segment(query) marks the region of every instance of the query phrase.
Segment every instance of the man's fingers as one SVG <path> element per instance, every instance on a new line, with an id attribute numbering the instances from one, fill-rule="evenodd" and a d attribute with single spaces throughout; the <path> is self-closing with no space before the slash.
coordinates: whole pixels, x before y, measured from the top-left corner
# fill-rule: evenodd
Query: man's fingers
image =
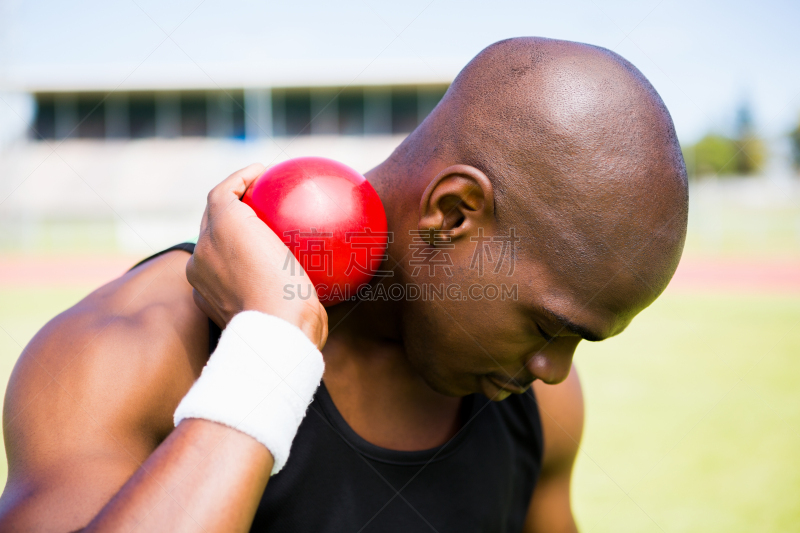
<path id="1" fill-rule="evenodd" d="M 247 188 L 266 170 L 265 166 L 259 163 L 254 163 L 246 167 L 235 172 L 223 181 L 221 185 L 228 183 L 230 187 L 230 191 L 240 198 L 243 196 Z"/>
<path id="2" fill-rule="evenodd" d="M 240 199 L 244 194 L 247 189 L 264 171 L 266 167 L 259 163 L 254 163 L 232 174 L 211 190 L 209 194 L 209 204 L 221 201 L 227 203 L 233 199 Z"/>

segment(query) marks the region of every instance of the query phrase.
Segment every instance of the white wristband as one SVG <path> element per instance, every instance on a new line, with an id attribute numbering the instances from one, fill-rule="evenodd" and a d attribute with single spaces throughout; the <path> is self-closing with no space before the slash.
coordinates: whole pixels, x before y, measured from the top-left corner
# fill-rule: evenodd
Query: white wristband
<path id="1" fill-rule="evenodd" d="M 287 461 L 293 439 L 321 380 L 324 368 L 322 354 L 299 328 L 277 317 L 254 311 L 245 311 L 235 316 L 222 333 L 218 345 L 198 379 L 173 413 L 175 425 L 187 418 L 200 418 L 227 425 L 251 436 L 268 448 L 274 458 L 273 475 L 280 471 Z"/>

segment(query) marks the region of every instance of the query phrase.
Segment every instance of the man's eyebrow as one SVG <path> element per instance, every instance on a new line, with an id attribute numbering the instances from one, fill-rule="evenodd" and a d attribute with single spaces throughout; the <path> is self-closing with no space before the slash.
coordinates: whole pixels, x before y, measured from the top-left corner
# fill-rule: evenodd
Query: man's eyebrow
<path id="1" fill-rule="evenodd" d="M 586 340 L 591 342 L 603 340 L 605 337 L 601 334 L 599 334 L 584 326 L 576 324 L 569 319 L 548 309 L 542 309 L 546 314 L 550 316 L 562 325 L 565 329 Z"/>

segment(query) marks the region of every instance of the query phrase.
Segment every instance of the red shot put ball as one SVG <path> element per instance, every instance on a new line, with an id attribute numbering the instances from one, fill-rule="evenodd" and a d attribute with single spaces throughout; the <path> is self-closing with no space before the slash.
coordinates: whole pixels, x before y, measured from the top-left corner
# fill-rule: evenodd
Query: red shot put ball
<path id="1" fill-rule="evenodd" d="M 242 200 L 280 237 L 298 260 L 314 285 L 321 303 L 330 306 L 355 296 L 359 287 L 369 282 L 378 270 L 384 258 L 388 240 L 386 216 L 380 199 L 370 183 L 360 174 L 342 163 L 321 157 L 303 157 L 285 161 L 266 170 L 247 190 Z M 297 286 L 284 288 L 284 294 L 302 298 L 304 288 Z"/>

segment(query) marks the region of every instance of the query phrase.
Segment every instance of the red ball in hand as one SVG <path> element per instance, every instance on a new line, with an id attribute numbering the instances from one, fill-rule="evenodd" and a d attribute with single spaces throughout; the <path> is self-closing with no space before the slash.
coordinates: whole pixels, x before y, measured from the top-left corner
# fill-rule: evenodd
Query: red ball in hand
<path id="1" fill-rule="evenodd" d="M 247 190 L 242 200 L 282 239 L 300 263 L 314 285 L 321 303 L 330 306 L 355 296 L 359 287 L 369 282 L 378 270 L 384 258 L 388 240 L 386 216 L 380 199 L 370 183 L 360 174 L 346 165 L 329 159 L 317 157 L 303 157 L 289 160 L 267 169 Z M 287 296 L 304 297 L 300 286 L 283 289 Z"/>

